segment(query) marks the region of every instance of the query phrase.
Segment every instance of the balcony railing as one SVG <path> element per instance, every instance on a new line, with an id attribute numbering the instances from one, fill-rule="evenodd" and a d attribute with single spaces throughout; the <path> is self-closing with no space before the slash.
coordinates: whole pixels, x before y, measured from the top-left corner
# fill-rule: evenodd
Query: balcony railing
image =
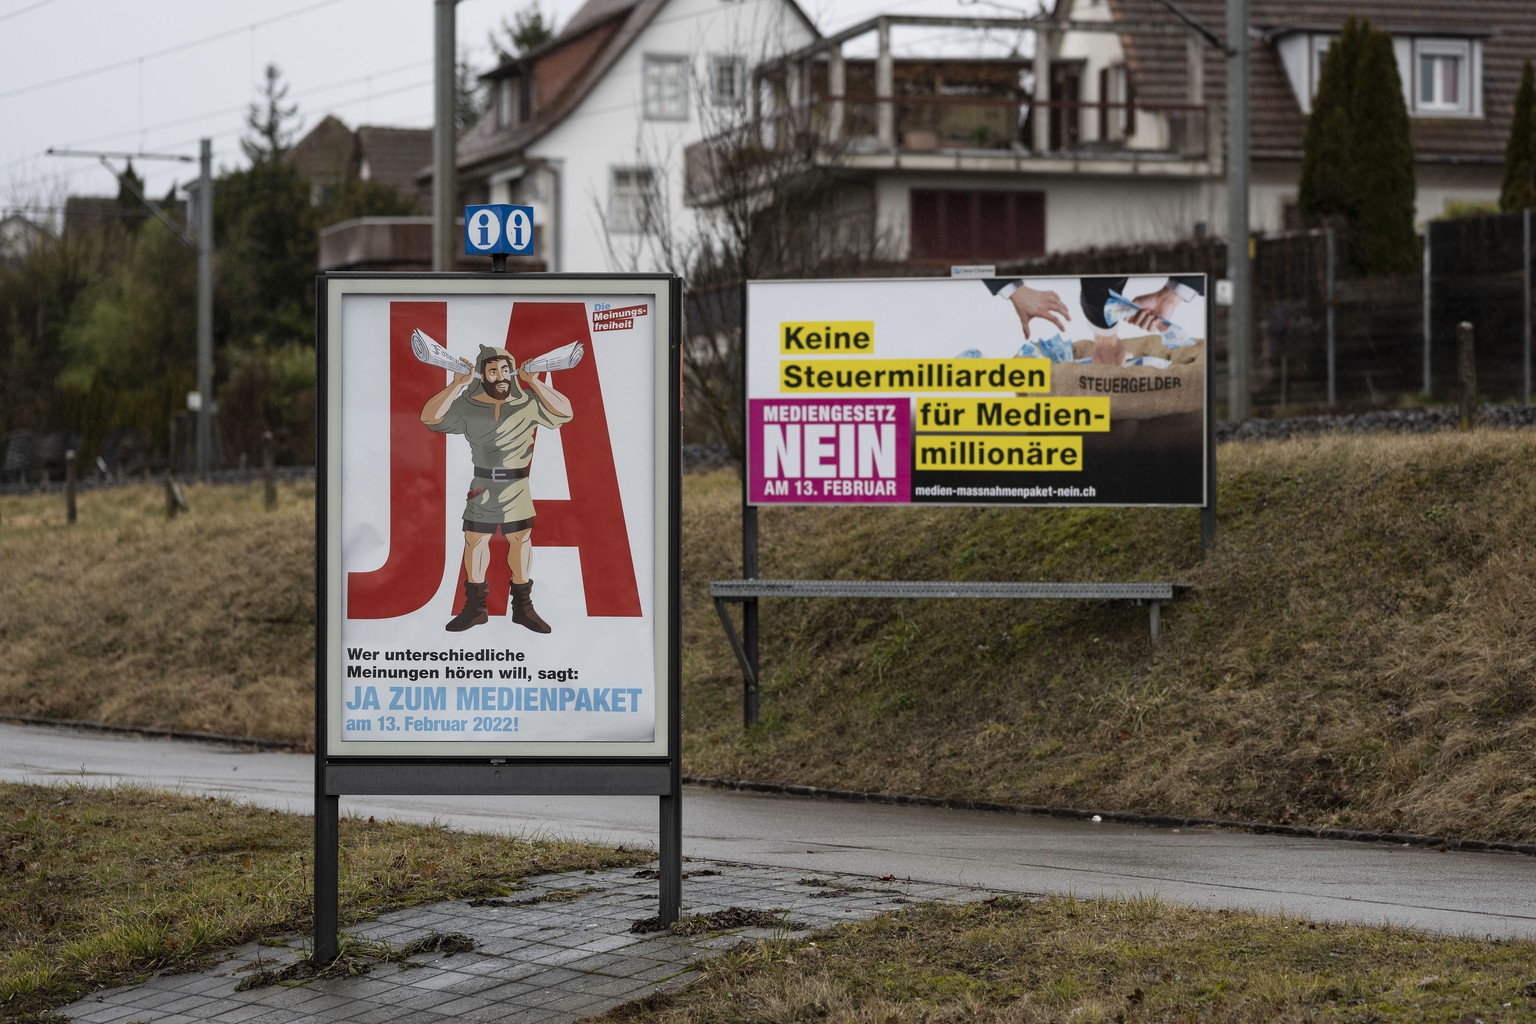
<path id="1" fill-rule="evenodd" d="M 882 100 L 872 97 L 828 97 L 738 126 L 687 147 L 685 187 L 689 202 L 707 202 L 727 191 L 755 188 L 763 180 L 806 166 L 834 164 L 844 158 L 874 155 L 896 157 L 935 154 L 980 158 L 966 166 L 983 170 L 988 156 L 1012 164 L 1023 157 L 1082 161 L 1091 158 L 1195 162 L 1206 161 L 1212 152 L 1209 111 L 1205 105 L 1051 101 L 1035 102 L 1027 98 L 959 96 L 908 96 Z M 1049 119 L 1038 132 L 1033 121 L 1036 115 Z"/>

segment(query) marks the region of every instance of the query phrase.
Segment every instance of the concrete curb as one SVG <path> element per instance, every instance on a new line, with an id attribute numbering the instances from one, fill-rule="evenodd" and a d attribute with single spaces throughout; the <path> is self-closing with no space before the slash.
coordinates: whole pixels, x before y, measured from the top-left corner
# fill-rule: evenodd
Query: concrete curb
<path id="1" fill-rule="evenodd" d="M 1238 820 L 1029 805 L 1014 805 L 994 802 L 832 789 L 809 786 L 683 775 L 684 784 L 725 789 L 846 802 L 902 805 L 1086 820 L 1098 818 L 1104 821 L 1164 828 L 1217 828 L 1293 837 L 1414 846 L 1471 852 L 1494 852 L 1536 856 L 1536 844 L 1446 838 L 1405 833 L 1280 824 Z"/>

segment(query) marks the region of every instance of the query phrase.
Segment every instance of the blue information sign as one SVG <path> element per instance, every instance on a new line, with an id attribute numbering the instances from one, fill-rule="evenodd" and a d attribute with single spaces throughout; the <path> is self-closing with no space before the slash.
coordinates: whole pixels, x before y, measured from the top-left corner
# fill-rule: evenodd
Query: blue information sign
<path id="1" fill-rule="evenodd" d="M 467 205 L 464 220 L 464 254 L 469 255 L 531 255 L 533 251 L 533 207 L 505 204 Z"/>

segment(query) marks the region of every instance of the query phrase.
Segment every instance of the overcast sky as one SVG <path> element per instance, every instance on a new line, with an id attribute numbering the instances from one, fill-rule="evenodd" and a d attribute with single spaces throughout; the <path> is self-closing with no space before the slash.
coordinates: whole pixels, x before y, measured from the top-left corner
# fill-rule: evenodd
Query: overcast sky
<path id="1" fill-rule="evenodd" d="M 430 127 L 432 115 L 433 0 L 0 0 L 0 216 L 22 207 L 41 215 L 68 194 L 115 194 L 115 180 L 96 158 L 46 156 L 49 147 L 197 156 L 199 138 L 211 137 L 216 168 L 238 167 L 245 115 L 269 62 L 279 66 L 306 130 L 331 112 L 353 127 L 361 124 Z M 834 31 L 880 13 L 940 13 L 996 16 L 1035 7 L 1033 0 L 803 0 L 802 7 L 823 31 Z M 531 0 L 461 0 L 456 10 L 459 49 L 478 70 L 491 65 L 488 33 Z M 197 174 L 196 164 L 140 159 L 134 163 L 155 198 Z M 538 0 L 547 18 L 562 27 L 583 0 Z M 916 37 L 897 38 L 898 50 L 920 44 Z"/>

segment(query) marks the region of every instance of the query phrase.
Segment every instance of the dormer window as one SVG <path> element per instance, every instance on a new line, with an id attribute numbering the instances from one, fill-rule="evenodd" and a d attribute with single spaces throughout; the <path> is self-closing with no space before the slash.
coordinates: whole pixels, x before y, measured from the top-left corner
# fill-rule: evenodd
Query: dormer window
<path id="1" fill-rule="evenodd" d="M 1393 47 L 1408 112 L 1414 118 L 1482 117 L 1482 39 L 1411 35 L 1393 35 Z M 1310 115 L 1326 54 L 1338 32 L 1292 28 L 1277 36 L 1276 46 L 1290 84 L 1303 112 Z"/>
<path id="2" fill-rule="evenodd" d="M 512 77 L 506 77 L 499 80 L 497 85 L 495 109 L 496 113 L 496 127 L 501 128 L 506 128 L 513 124 L 513 119 L 515 107 L 515 86 Z"/>
<path id="3" fill-rule="evenodd" d="M 493 95 L 493 108 L 496 127 L 501 130 L 529 123 L 533 118 L 533 79 L 527 75 L 512 74 L 496 80 Z"/>
<path id="4" fill-rule="evenodd" d="M 1414 40 L 1415 110 L 1423 116 L 1448 115 L 1466 115 L 1473 112 L 1469 82 L 1471 63 L 1471 43 L 1464 41 L 1432 40 Z"/>
<path id="5" fill-rule="evenodd" d="M 1459 57 L 1450 55 L 1421 55 L 1419 59 L 1419 106 L 1423 109 L 1442 109 L 1457 110 L 1460 105 L 1459 97 L 1465 90 L 1461 88 L 1462 62 Z"/>

